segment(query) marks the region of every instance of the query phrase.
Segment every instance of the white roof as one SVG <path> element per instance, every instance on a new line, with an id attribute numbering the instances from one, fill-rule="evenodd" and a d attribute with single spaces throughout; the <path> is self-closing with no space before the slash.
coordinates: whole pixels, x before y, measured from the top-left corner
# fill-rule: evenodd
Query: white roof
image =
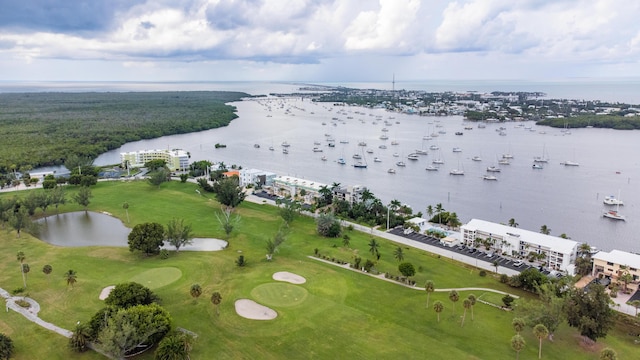
<path id="1" fill-rule="evenodd" d="M 536 245 L 544 246 L 561 253 L 571 253 L 578 247 L 578 242 L 571 240 L 522 229 L 477 219 L 473 219 L 461 227 L 464 229 L 474 231 L 479 230 L 493 234 L 499 235 L 504 237 L 511 236 L 519 237 L 521 241 Z"/>
<path id="2" fill-rule="evenodd" d="M 633 268 L 640 269 L 640 255 L 623 251 L 617 250 L 613 250 L 608 253 L 604 251 L 600 251 L 592 256 L 593 259 L 602 260 L 602 261 L 611 262 L 615 264 L 628 266 Z"/>
<path id="3" fill-rule="evenodd" d="M 407 220 L 407 222 L 415 224 L 419 224 L 423 222 L 426 222 L 427 220 L 423 218 L 419 217 L 414 217 L 414 218 Z"/>

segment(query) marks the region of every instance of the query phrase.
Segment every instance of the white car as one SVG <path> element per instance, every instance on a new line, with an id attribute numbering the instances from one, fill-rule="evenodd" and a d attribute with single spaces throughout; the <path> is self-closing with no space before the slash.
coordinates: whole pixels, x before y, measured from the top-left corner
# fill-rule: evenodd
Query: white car
<path id="1" fill-rule="evenodd" d="M 518 267 L 522 266 L 525 263 L 521 260 L 518 260 L 514 262 L 513 265 L 513 266 Z"/>

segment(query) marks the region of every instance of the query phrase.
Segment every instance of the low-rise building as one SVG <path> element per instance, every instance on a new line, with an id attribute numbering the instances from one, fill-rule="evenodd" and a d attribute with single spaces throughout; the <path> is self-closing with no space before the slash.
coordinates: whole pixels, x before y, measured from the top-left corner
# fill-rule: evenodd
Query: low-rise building
<path id="1" fill-rule="evenodd" d="M 461 227 L 461 242 L 466 245 L 473 246 L 481 244 L 490 250 L 498 253 L 520 258 L 536 256 L 538 261 L 549 270 L 564 271 L 571 275 L 575 274 L 575 261 L 577 256 L 578 242 L 571 240 L 500 224 L 477 219 L 473 219 Z"/>
<path id="2" fill-rule="evenodd" d="M 274 173 L 261 170 L 257 169 L 242 169 L 239 176 L 240 178 L 240 186 L 252 185 L 261 187 L 266 186 L 270 186 L 273 184 L 273 180 L 277 175 Z"/>
<path id="3" fill-rule="evenodd" d="M 122 167 L 143 167 L 145 163 L 154 160 L 164 160 L 168 169 L 172 171 L 178 171 L 187 170 L 189 167 L 189 160 L 190 156 L 188 152 L 180 149 L 174 149 L 170 150 L 166 149 L 158 149 L 154 150 L 146 150 L 120 153 Z"/>
<path id="4" fill-rule="evenodd" d="M 598 276 L 599 274 L 616 279 L 627 271 L 632 275 L 634 281 L 638 281 L 640 278 L 640 255 L 618 250 L 613 250 L 610 252 L 600 251 L 592 256 L 593 263 L 592 274 L 594 276 Z"/>
<path id="5" fill-rule="evenodd" d="M 271 186 L 271 192 L 275 195 L 285 197 L 289 197 L 300 200 L 305 203 L 310 204 L 314 203 L 316 198 L 320 197 L 320 189 L 328 185 L 314 181 L 288 176 L 275 176 L 273 179 L 273 183 Z"/>

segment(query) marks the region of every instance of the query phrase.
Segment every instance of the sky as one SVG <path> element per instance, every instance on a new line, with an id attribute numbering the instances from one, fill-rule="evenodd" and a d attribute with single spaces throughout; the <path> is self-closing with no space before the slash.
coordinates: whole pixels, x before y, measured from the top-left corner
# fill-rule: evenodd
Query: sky
<path id="1" fill-rule="evenodd" d="M 316 81 L 337 82 L 444 79 L 457 80 L 510 80 L 623 79 L 640 77 L 640 1 L 632 0 L 245 0 L 0 0 L 0 81 Z"/>

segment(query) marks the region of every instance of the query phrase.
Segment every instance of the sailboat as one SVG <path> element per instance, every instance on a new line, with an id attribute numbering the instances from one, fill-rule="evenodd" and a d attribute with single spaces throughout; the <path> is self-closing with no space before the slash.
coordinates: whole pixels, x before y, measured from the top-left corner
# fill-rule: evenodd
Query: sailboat
<path id="1" fill-rule="evenodd" d="M 362 155 L 357 155 L 359 156 L 358 159 L 361 159 L 365 161 L 358 161 L 355 163 L 353 165 L 354 168 L 367 168 L 366 158 L 364 155 L 364 150 L 363 152 L 364 147 L 361 146 Z M 357 154 L 355 155 L 354 156 L 355 159 Z"/>
<path id="2" fill-rule="evenodd" d="M 442 156 L 442 152 L 440 150 L 438 153 L 438 156 L 432 160 L 432 164 L 440 165 L 444 164 L 444 160 Z"/>
<path id="3" fill-rule="evenodd" d="M 563 163 L 561 163 L 562 165 L 567 166 L 579 166 L 579 163 L 574 161 L 568 160 Z M 575 150 L 574 152 L 574 160 L 575 158 Z"/>
<path id="4" fill-rule="evenodd" d="M 616 220 L 620 220 L 625 221 L 626 219 L 624 215 L 619 214 L 619 207 L 622 202 L 618 200 L 616 206 L 616 210 L 609 210 L 604 212 L 603 215 L 605 217 Z M 620 197 L 620 193 L 619 191 L 618 198 Z"/>
<path id="5" fill-rule="evenodd" d="M 450 171 L 450 175 L 464 175 L 464 170 L 460 167 L 460 163 L 458 160 L 458 167 L 457 169 L 453 169 Z"/>
<path id="6" fill-rule="evenodd" d="M 547 163 L 549 159 L 546 153 L 546 149 L 544 145 L 543 146 L 543 151 L 542 156 L 538 156 L 534 157 L 533 161 L 539 163 Z"/>

